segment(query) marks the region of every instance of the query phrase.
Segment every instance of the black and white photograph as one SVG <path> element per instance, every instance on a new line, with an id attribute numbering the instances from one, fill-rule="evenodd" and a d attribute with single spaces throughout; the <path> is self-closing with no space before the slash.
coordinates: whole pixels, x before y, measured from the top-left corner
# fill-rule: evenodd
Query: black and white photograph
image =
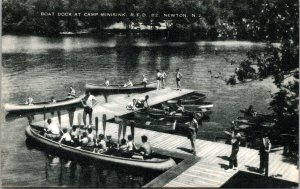
<path id="1" fill-rule="evenodd" d="M 299 186 L 299 1 L 294 0 L 80 0 L 1 0 L 1 151 L 0 188 L 50 188 L 149 188 L 294 188 Z"/>

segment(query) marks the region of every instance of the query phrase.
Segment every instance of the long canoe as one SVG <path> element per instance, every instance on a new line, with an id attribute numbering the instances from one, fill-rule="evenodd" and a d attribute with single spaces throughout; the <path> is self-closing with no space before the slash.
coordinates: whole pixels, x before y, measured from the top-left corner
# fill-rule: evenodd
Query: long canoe
<path id="1" fill-rule="evenodd" d="M 102 153 L 101 154 L 78 148 L 62 144 L 61 143 L 61 147 L 57 142 L 52 140 L 45 137 L 40 134 L 40 130 L 35 127 L 37 126 L 27 126 L 25 132 L 26 136 L 30 139 L 45 146 L 45 150 L 52 149 L 60 152 L 70 157 L 70 159 L 78 158 L 79 159 L 89 159 L 93 161 L 98 161 L 116 164 L 123 166 L 129 166 L 135 168 L 147 169 L 155 171 L 165 171 L 176 165 L 175 161 L 171 158 L 166 158 L 164 159 L 155 157 L 151 159 L 147 160 L 121 157 L 113 155 Z"/>
<path id="2" fill-rule="evenodd" d="M 167 103 L 172 104 L 177 103 L 179 99 L 181 100 L 181 104 L 183 105 L 194 104 L 201 103 L 206 97 L 206 95 L 201 93 L 196 92 L 191 95 L 189 95 L 185 97 L 178 98 L 174 100 L 168 100 Z"/>
<path id="3" fill-rule="evenodd" d="M 8 112 L 13 112 L 32 111 L 37 111 L 45 109 L 45 110 L 58 108 L 63 107 L 65 107 L 78 104 L 84 96 L 85 95 L 81 95 L 81 96 L 71 99 L 69 99 L 57 100 L 56 103 L 45 102 L 41 102 L 35 103 L 31 105 L 25 104 L 16 104 L 6 103 L 4 106 L 5 110 Z"/>
<path id="4" fill-rule="evenodd" d="M 157 89 L 156 88 L 156 84 L 154 83 L 150 83 L 145 86 L 145 85 L 140 83 L 138 84 L 134 84 L 134 86 L 130 87 L 125 87 L 122 85 L 111 85 L 107 87 L 103 85 L 99 85 L 88 83 L 85 86 L 86 90 L 97 92 L 108 93 L 118 93 L 135 92 L 143 92 L 153 90 Z"/>

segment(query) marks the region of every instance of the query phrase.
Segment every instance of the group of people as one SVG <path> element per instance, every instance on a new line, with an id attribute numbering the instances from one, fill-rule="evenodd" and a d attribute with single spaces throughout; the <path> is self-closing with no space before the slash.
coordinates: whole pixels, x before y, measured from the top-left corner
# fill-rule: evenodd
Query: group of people
<path id="1" fill-rule="evenodd" d="M 146 135 L 141 136 L 142 144 L 138 149 L 135 143 L 134 144 L 134 139 L 132 135 L 128 135 L 127 139 L 121 139 L 120 144 L 117 144 L 112 141 L 111 135 L 107 135 L 106 138 L 103 134 L 99 134 L 97 137 L 94 131 L 91 127 L 81 133 L 80 129 L 74 125 L 70 131 L 66 128 L 62 128 L 62 132 L 57 124 L 53 123 L 51 119 L 47 119 L 47 127 L 44 131 L 44 136 L 50 139 L 57 141 L 60 145 L 63 144 L 79 148 L 97 153 L 106 153 L 129 158 L 135 155 L 143 157 L 143 159 L 150 159 L 152 154 L 152 147 L 148 140 Z"/>
<path id="2" fill-rule="evenodd" d="M 165 88 L 165 80 L 167 76 L 166 72 L 162 72 L 158 69 L 155 71 L 157 72 L 156 76 L 157 86 L 157 90 L 159 90 Z M 176 69 L 175 80 L 176 78 L 176 84 L 177 90 L 181 90 L 181 81 L 183 76 L 182 75 L 180 71 L 178 70 L 180 69 Z"/>
<path id="3" fill-rule="evenodd" d="M 136 110 L 138 108 L 148 108 L 150 107 L 148 103 L 149 97 L 149 95 L 145 95 L 145 96 L 138 99 L 132 99 L 132 101 L 125 107 L 129 110 Z"/>
<path id="4" fill-rule="evenodd" d="M 267 133 L 263 133 L 260 140 L 259 150 L 260 160 L 260 166 L 258 171 L 266 176 L 268 176 L 268 167 L 269 157 L 269 153 L 271 149 L 271 143 Z M 233 170 L 237 170 L 238 168 L 238 164 L 237 157 L 241 140 L 241 134 L 239 133 L 234 121 L 232 123 L 231 131 L 232 129 L 231 137 L 231 141 L 232 149 L 231 154 L 229 158 L 229 168 L 225 171 L 229 172 Z"/>

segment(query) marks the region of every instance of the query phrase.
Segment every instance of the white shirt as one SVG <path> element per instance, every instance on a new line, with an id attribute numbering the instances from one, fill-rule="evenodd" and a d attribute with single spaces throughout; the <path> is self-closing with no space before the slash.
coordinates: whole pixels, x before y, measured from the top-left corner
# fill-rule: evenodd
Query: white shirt
<path id="1" fill-rule="evenodd" d="M 129 141 L 127 144 L 128 151 L 133 151 L 134 149 L 134 145 L 133 141 Z"/>
<path id="2" fill-rule="evenodd" d="M 165 78 L 167 75 L 164 71 L 161 75 L 162 78 Z"/>
<path id="3" fill-rule="evenodd" d="M 136 109 L 135 105 L 134 104 L 132 100 L 127 106 L 128 109 Z"/>
<path id="4" fill-rule="evenodd" d="M 101 144 L 102 149 L 106 149 L 107 147 L 106 146 L 106 142 L 103 140 L 102 139 L 99 143 L 100 146 Z"/>
<path id="5" fill-rule="evenodd" d="M 91 108 L 93 107 L 93 101 L 97 101 L 96 100 L 95 96 L 91 95 L 89 95 L 88 99 L 86 101 L 86 105 Z"/>
<path id="6" fill-rule="evenodd" d="M 72 89 L 74 88 L 70 89 L 70 93 L 69 94 L 73 96 L 75 96 L 76 93 L 74 89 Z"/>
<path id="7" fill-rule="evenodd" d="M 109 80 L 106 80 L 105 83 L 106 86 L 109 86 L 110 82 L 109 84 Z"/>
<path id="8" fill-rule="evenodd" d="M 162 76 L 162 75 L 159 71 L 157 74 L 157 78 L 161 78 Z"/>
<path id="9" fill-rule="evenodd" d="M 144 77 L 143 80 L 143 82 L 147 83 L 147 81 L 148 81 L 146 77 Z"/>
<path id="10" fill-rule="evenodd" d="M 51 123 L 48 127 L 48 131 L 52 133 L 53 134 L 59 135 L 60 134 L 60 130 L 58 126 L 59 125 L 57 125 L 53 123 Z"/>
<path id="11" fill-rule="evenodd" d="M 127 86 L 131 87 L 132 85 L 133 87 L 133 83 L 131 81 L 127 83 Z"/>
<path id="12" fill-rule="evenodd" d="M 67 133 L 64 133 L 61 139 L 61 142 L 64 138 L 65 140 L 66 141 L 71 141 L 72 140 L 70 135 L 68 131 Z"/>
<path id="13" fill-rule="evenodd" d="M 89 132 L 88 137 L 90 140 L 91 141 L 93 141 L 95 137 L 94 133 L 90 133 Z"/>

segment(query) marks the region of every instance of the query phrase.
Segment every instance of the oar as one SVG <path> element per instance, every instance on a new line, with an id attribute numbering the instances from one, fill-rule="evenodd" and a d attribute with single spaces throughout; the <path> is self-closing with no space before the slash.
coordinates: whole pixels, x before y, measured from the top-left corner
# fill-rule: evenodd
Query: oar
<path id="1" fill-rule="evenodd" d="M 123 140 L 125 137 L 127 128 L 127 124 L 125 124 L 127 123 L 123 124 Z"/>
<path id="2" fill-rule="evenodd" d="M 123 121 L 121 121 L 119 122 L 118 135 L 118 145 L 120 142 L 120 138 L 123 126 Z"/>
<path id="3" fill-rule="evenodd" d="M 102 121 L 103 129 L 103 133 L 105 137 L 106 125 L 106 114 L 103 114 Z"/>
<path id="4" fill-rule="evenodd" d="M 134 140 L 134 135 L 135 123 L 132 119 L 130 122 L 131 134 Z"/>
<path id="5" fill-rule="evenodd" d="M 82 121 L 81 117 L 81 113 L 78 113 L 78 118 L 77 116 L 78 120 L 78 126 L 82 125 L 81 124 L 81 119 Z"/>
<path id="6" fill-rule="evenodd" d="M 61 115 L 60 111 L 57 111 L 58 119 L 60 127 L 61 130 Z"/>
<path id="7" fill-rule="evenodd" d="M 45 105 L 43 109 L 43 115 L 44 123 L 44 127 L 45 129 L 46 119 L 45 107 Z"/>
<path id="8" fill-rule="evenodd" d="M 96 135 L 96 139 L 98 135 L 98 117 L 96 117 L 95 119 L 95 123 Z"/>

